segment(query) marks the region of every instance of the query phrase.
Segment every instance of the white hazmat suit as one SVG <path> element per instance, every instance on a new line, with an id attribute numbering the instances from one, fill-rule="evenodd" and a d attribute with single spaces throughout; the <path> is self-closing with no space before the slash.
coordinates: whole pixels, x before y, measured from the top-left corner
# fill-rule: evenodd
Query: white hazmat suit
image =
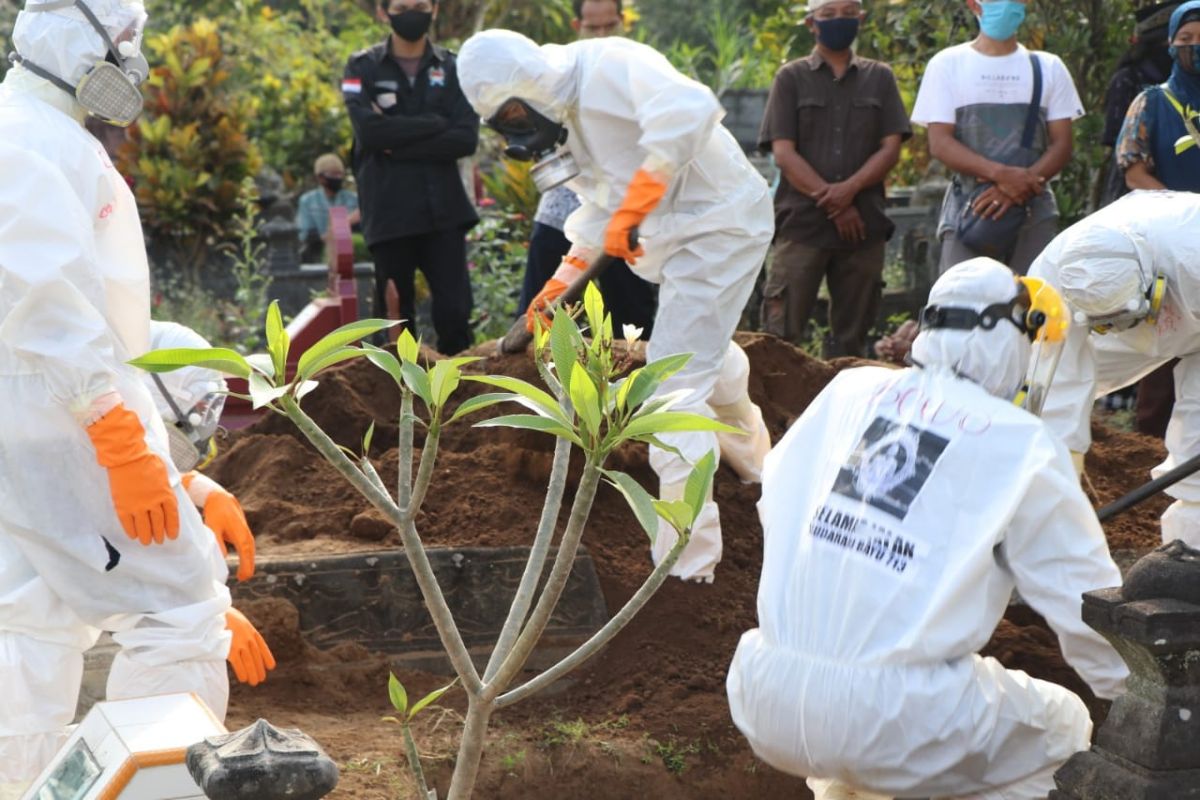
<path id="1" fill-rule="evenodd" d="M 705 433 L 664 434 L 660 439 L 681 452 L 684 458 L 652 446 L 650 456 L 665 498 L 682 496 L 690 464 L 716 449 L 744 480 L 760 480 L 761 462 L 771 443 L 759 410 L 748 398 L 749 360 L 731 339 L 763 263 L 773 232 L 773 209 L 768 187 L 720 121 L 724 111 L 710 90 L 676 71 L 662 55 L 642 44 L 615 37 L 539 47 L 519 34 L 495 29 L 470 37 L 458 58 L 459 77 L 468 100 L 486 120 L 508 99 L 518 97 L 568 130 L 567 145 L 581 172 L 566 184 L 581 197 L 582 206 L 568 218 L 564 231 L 572 243 L 571 256 L 586 262 L 603 252 L 607 225 L 621 206 L 636 173 L 650 171 L 667 179 L 666 194 L 638 227 L 645 253 L 632 265 L 636 275 L 660 285 L 658 310 L 647 356 L 651 360 L 686 352 L 695 354 L 689 364 L 661 387 L 661 393 L 689 389 L 692 394 L 675 408 L 715 417 L 745 432 L 742 436 Z M 685 579 L 711 579 L 722 552 L 718 507 L 709 500 L 671 574 Z M 652 554 L 656 562 L 667 554 L 676 540 L 674 530 L 662 523 Z"/>
<path id="2" fill-rule="evenodd" d="M 1151 472 L 1156 477 L 1200 453 L 1200 193 L 1137 190 L 1074 225 L 1055 238 L 1032 265 L 1029 275 L 1040 277 L 1057 288 L 1073 311 L 1083 316 L 1103 316 L 1142 296 L 1155 275 L 1165 278 L 1165 293 L 1155 318 L 1121 331 L 1113 330 L 1103 335 L 1091 332 L 1087 323 L 1072 326 L 1042 415 L 1049 427 L 1076 453 L 1086 453 L 1091 443 L 1090 419 L 1094 400 L 1135 382 L 1175 357 L 1181 360 L 1174 369 L 1176 400 L 1166 435 L 1168 458 Z M 1181 539 L 1191 547 L 1200 547 L 1200 475 L 1192 475 L 1164 491 L 1176 500 L 1162 516 L 1162 541 Z"/>
<path id="3" fill-rule="evenodd" d="M 100 145 L 81 125 L 82 113 L 73 96 L 17 65 L 0 86 L 0 341 L 0 539 L 0 798 L 35 777 L 57 749 L 63 728 L 73 719 L 83 667 L 83 653 L 105 629 L 121 646 L 107 683 L 109 699 L 191 690 L 223 717 L 229 692 L 225 661 L 231 643 L 224 615 L 230 605 L 225 566 L 215 541 L 184 494 L 167 455 L 163 425 L 139 373 L 124 362 L 148 349 L 149 271 L 134 197 Z M 131 446 L 163 459 L 178 506 L 178 538 L 146 546 L 130 538 L 114 510 L 115 491 L 86 428 L 97 424 L 95 414 L 116 414 L 123 407 L 123 418 L 139 420 L 146 440 Z M 27 8 L 16 19 L 12 42 L 23 56 L 74 82 L 107 52 L 101 38 L 75 6 L 33 13 Z M 90 8 L 114 38 L 140 13 L 140 5 L 116 0 L 88 0 Z"/>
<path id="4" fill-rule="evenodd" d="M 1003 616 L 1014 587 L 1056 632 L 1066 658 L 1100 697 L 1119 694 L 1128 671 L 1113 649 L 1081 621 L 1081 593 L 1122 582 L 1094 513 L 1081 490 L 1066 449 L 1036 418 L 1009 401 L 1020 386 L 1031 346 L 1015 326 L 1001 320 L 992 330 L 926 330 L 913 343 L 914 369 L 866 367 L 844 371 L 818 396 L 766 459 L 760 508 L 765 545 L 757 611 L 760 627 L 742 636 L 726 682 L 733 719 L 761 759 L 786 772 L 810 776 L 818 798 L 836 797 L 839 784 L 899 797 L 968 797 L 1030 800 L 1047 796 L 1055 767 L 1089 744 L 1091 722 L 1083 701 L 1069 691 L 977 655 Z M 929 304 L 980 310 L 1016 296 L 1013 273 L 991 259 L 973 259 L 948 270 L 933 287 Z"/>

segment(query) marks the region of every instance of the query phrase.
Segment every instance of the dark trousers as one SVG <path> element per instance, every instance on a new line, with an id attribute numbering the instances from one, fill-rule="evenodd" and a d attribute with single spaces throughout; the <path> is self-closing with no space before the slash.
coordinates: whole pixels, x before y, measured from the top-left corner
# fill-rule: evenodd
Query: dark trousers
<path id="1" fill-rule="evenodd" d="M 1138 432 L 1163 439 L 1174 407 L 1175 389 L 1173 370 L 1178 363 L 1178 359 L 1174 359 L 1145 376 L 1138 385 L 1136 404 L 1136 428 Z"/>
<path id="2" fill-rule="evenodd" d="M 885 241 L 864 244 L 854 249 L 821 248 L 785 239 L 777 239 L 763 294 L 761 323 L 763 330 L 799 345 L 807 342 L 809 321 L 823 279 L 828 285 L 830 298 L 829 309 L 830 332 L 822 347 L 823 357 L 862 356 L 866 353 L 866 339 L 878 315 L 883 285 L 881 278 L 884 265 Z"/>
<path id="3" fill-rule="evenodd" d="M 642 338 L 649 340 L 657 307 L 657 287 L 638 277 L 626 263 L 617 263 L 608 267 L 598 280 L 607 311 L 612 315 L 615 336 L 620 339 L 622 325 L 630 324 L 643 328 Z M 535 223 L 530 242 L 521 295 L 517 313 L 524 314 L 530 303 L 554 273 L 572 245 L 561 230 L 545 224 Z"/>
<path id="4" fill-rule="evenodd" d="M 375 266 L 375 285 L 374 312 L 377 317 L 386 318 L 386 288 L 389 280 L 394 282 L 400 298 L 400 315 L 409 329 L 413 331 L 416 312 L 414 279 L 416 270 L 420 268 L 429 287 L 432 301 L 432 319 L 437 339 L 436 346 L 438 351 L 445 354 L 455 354 L 471 346 L 473 338 L 469 322 L 473 301 L 466 263 L 466 242 L 463 230 L 433 232 L 387 240 L 370 246 Z"/>

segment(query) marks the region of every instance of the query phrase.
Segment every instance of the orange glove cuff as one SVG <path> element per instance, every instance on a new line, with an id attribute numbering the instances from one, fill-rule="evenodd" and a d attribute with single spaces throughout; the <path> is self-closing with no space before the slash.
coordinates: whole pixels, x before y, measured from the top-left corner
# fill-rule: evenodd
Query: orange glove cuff
<path id="1" fill-rule="evenodd" d="M 129 463 L 148 453 L 148 448 L 145 442 L 145 431 L 137 415 L 121 403 L 85 429 L 95 448 L 98 462 L 101 466 L 109 468 Z"/>
<path id="2" fill-rule="evenodd" d="M 644 169 L 638 169 L 634 174 L 628 186 L 626 194 L 617 212 L 618 215 L 625 214 L 636 216 L 635 224 L 639 224 L 649 213 L 655 209 L 667 192 L 667 184 Z"/>

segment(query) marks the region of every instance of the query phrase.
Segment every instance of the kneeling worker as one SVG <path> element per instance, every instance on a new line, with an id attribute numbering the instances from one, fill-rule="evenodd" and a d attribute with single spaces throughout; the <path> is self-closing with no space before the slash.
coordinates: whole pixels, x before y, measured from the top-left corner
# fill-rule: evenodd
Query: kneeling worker
<path id="1" fill-rule="evenodd" d="M 1066 659 L 1101 698 L 1120 694 L 1128 671 L 1114 650 L 1080 620 L 1081 594 L 1122 582 L 1094 513 L 1079 485 L 1068 451 L 1037 417 L 1011 402 L 1026 381 L 1030 398 L 1042 397 L 1067 323 L 1065 306 L 1054 290 L 981 257 L 956 265 L 934 284 L 907 370 L 866 367 L 844 371 L 820 394 L 766 459 L 760 512 L 766 542 L 758 602 L 760 627 L 742 636 L 726 683 L 733 719 L 761 758 L 785 772 L 807 776 L 817 800 L 870 796 L 1041 799 L 1053 788 L 1052 773 L 1072 754 L 1088 747 L 1092 724 L 1082 699 L 1066 689 L 978 656 L 1005 612 L 1014 586 L 1055 631 Z"/>

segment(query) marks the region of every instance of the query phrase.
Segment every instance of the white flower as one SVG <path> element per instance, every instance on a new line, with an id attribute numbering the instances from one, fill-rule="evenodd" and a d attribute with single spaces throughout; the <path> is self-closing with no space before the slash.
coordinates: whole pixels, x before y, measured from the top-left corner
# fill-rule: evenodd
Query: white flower
<path id="1" fill-rule="evenodd" d="M 641 336 L 643 332 L 643 328 L 630 324 L 624 324 L 622 327 L 625 340 L 628 347 L 632 348 L 634 344 Z"/>

